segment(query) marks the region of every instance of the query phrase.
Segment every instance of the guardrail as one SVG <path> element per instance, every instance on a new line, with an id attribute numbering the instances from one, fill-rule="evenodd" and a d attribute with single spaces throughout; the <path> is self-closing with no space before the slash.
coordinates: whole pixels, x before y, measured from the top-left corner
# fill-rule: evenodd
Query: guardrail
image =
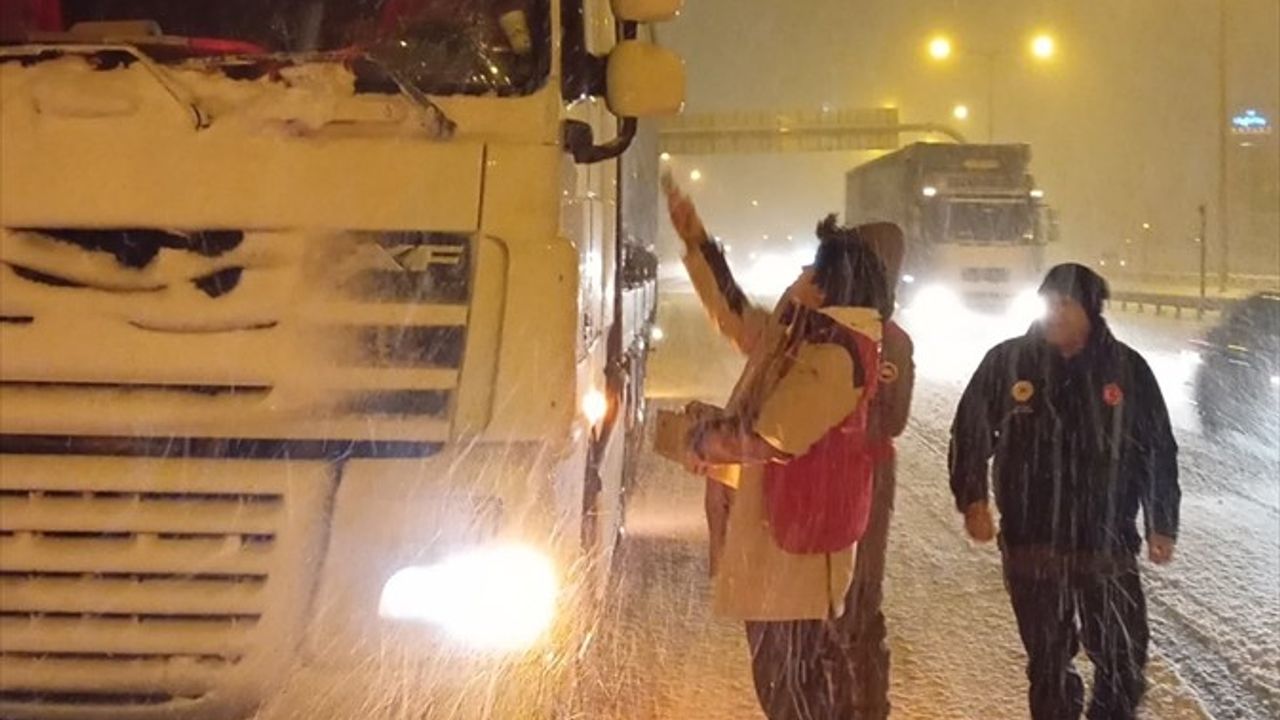
<path id="1" fill-rule="evenodd" d="M 1174 318 L 1181 318 L 1186 311 L 1198 318 L 1203 318 L 1206 313 L 1218 313 L 1238 300 L 1219 296 L 1206 297 L 1140 292 L 1112 292 L 1109 304 L 1112 309 L 1118 308 L 1122 311 L 1128 311 L 1132 306 L 1140 314 L 1150 307 L 1157 316 L 1161 315 L 1167 310 L 1171 310 Z"/>

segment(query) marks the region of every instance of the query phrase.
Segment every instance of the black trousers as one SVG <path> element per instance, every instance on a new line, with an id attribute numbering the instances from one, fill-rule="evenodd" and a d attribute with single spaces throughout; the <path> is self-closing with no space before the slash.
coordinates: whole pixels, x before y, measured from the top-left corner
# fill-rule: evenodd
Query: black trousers
<path id="1" fill-rule="evenodd" d="M 1136 561 L 1104 573 L 1051 567 L 1039 572 L 1031 572 L 1006 558 L 1006 582 L 1027 656 L 1030 713 L 1033 720 L 1077 720 L 1084 709 L 1084 684 L 1073 663 L 1081 644 L 1095 668 L 1094 694 L 1086 715 L 1089 720 L 1132 720 L 1145 692 L 1145 667 L 1148 657 L 1149 634 L 1145 599 Z"/>
<path id="2" fill-rule="evenodd" d="M 852 676 L 849 658 L 833 622 L 821 620 L 798 620 L 775 622 L 746 622 L 746 630 L 751 654 L 753 678 L 758 700 L 768 720 L 845 720 L 852 717 L 850 683 Z"/>
<path id="3" fill-rule="evenodd" d="M 885 619 L 882 610 L 887 543 L 893 509 L 895 479 L 893 463 L 882 463 L 877 469 L 871 514 L 867 531 L 859 543 L 853 580 L 841 617 L 830 621 L 747 622 L 754 682 L 760 704 L 770 720 L 886 720 L 890 714 L 889 691 L 890 660 Z"/>

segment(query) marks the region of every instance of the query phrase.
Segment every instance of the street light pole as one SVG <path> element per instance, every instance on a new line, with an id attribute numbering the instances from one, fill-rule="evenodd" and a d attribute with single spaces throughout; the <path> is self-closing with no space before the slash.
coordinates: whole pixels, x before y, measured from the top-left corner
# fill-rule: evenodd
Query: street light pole
<path id="1" fill-rule="evenodd" d="M 1199 275 L 1200 283 L 1197 313 L 1198 318 L 1202 319 L 1205 312 L 1207 278 L 1206 267 L 1207 245 L 1207 215 L 1206 206 L 1202 203 L 1198 208 L 1200 222 L 1199 235 L 1196 239 L 1199 249 Z"/>
<path id="2" fill-rule="evenodd" d="M 987 125 L 987 143 L 994 143 L 995 117 L 995 89 L 997 62 L 1005 53 L 998 50 L 985 51 L 961 48 L 961 52 L 986 62 L 987 103 L 986 107 Z M 1031 42 L 1031 55 L 1041 61 L 1050 61 L 1056 55 L 1056 43 L 1051 35 L 1040 33 Z M 949 38 L 940 35 L 935 37 L 927 44 L 927 51 L 934 61 L 943 62 L 951 58 L 955 50 Z"/>
<path id="3" fill-rule="evenodd" d="M 1219 282 L 1219 291 L 1225 293 L 1229 282 L 1230 216 L 1228 181 L 1229 174 L 1228 155 L 1229 145 L 1228 110 L 1228 72 L 1227 68 L 1228 38 L 1228 21 L 1227 0 L 1219 0 L 1219 38 L 1217 59 L 1219 94 L 1217 131 L 1219 136 L 1218 205 L 1219 232 L 1221 247 L 1221 262 Z"/>
<path id="4" fill-rule="evenodd" d="M 987 118 L 988 122 L 987 135 L 988 144 L 994 144 L 995 112 L 995 86 L 996 64 L 997 53 L 993 52 L 981 54 L 987 64 Z"/>

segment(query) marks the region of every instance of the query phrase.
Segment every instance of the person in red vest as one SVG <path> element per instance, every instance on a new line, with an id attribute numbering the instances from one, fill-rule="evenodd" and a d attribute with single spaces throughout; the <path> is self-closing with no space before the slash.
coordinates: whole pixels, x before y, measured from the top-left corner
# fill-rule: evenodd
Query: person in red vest
<path id="1" fill-rule="evenodd" d="M 772 312 L 751 303 L 733 278 L 721 248 L 707 234 L 690 200 L 673 187 L 667 189 L 672 222 L 686 246 L 685 264 L 696 289 L 717 328 L 747 356 L 747 364 L 722 416 L 696 425 L 688 440 L 692 464 L 733 468 L 707 481 L 707 506 L 712 545 L 714 604 L 717 615 L 745 621 L 758 699 L 769 720 L 834 720 L 853 717 L 853 668 L 836 619 L 846 612 L 848 591 L 855 575 L 853 541 L 825 544 L 826 537 L 804 537 L 804 519 L 776 515 L 778 493 L 770 491 L 770 476 L 804 467 L 775 488 L 804 483 L 823 470 L 813 459 L 840 452 L 842 429 L 862 436 L 879 373 L 878 353 L 883 319 L 891 314 L 892 302 L 883 263 L 856 228 L 841 228 L 831 216 L 818 227 L 819 246 L 813 265 L 806 267 Z M 862 534 L 868 521 L 865 513 L 853 534 Z M 871 475 L 868 471 L 866 506 L 870 507 Z M 799 536 L 782 532 L 779 526 L 800 530 Z M 848 423 L 859 416 L 865 424 L 860 428 Z"/>

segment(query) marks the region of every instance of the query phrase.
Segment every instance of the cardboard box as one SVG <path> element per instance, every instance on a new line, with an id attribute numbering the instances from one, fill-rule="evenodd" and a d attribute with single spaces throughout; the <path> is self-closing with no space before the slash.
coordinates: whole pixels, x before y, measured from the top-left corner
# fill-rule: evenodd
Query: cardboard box
<path id="1" fill-rule="evenodd" d="M 685 460 L 687 436 L 694 423 L 691 417 L 682 411 L 659 410 L 656 419 L 654 442 L 654 450 L 660 455 L 673 461 L 683 463 Z"/>
<path id="2" fill-rule="evenodd" d="M 654 449 L 659 455 L 683 466 L 687 464 L 688 456 L 687 440 L 690 430 L 699 422 L 723 415 L 723 409 L 702 403 L 691 403 L 684 411 L 659 410 L 655 422 Z M 737 488 L 740 469 L 735 465 L 704 465 L 692 470 L 702 476 L 715 480 L 732 488 Z"/>

